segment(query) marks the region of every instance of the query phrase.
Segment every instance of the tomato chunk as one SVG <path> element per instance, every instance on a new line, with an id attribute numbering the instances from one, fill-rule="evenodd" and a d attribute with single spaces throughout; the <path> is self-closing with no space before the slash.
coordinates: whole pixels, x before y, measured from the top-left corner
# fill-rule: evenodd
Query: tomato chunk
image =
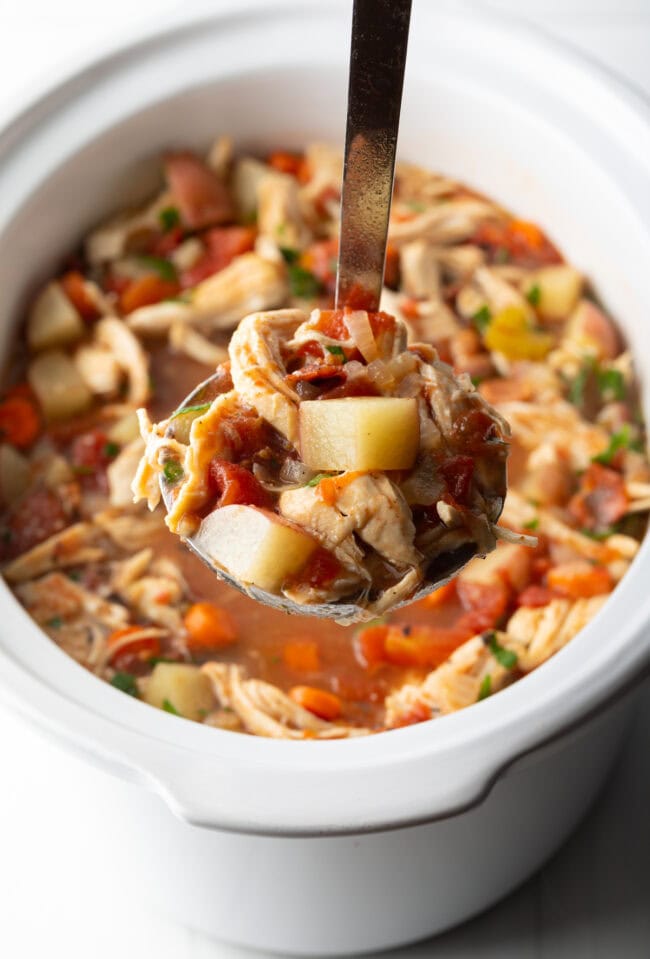
<path id="1" fill-rule="evenodd" d="M 458 621 L 456 627 L 466 632 L 466 639 L 473 635 L 495 627 L 506 613 L 510 599 L 510 590 L 505 582 L 496 582 L 488 584 L 459 579 L 457 583 L 457 593 L 461 603 L 466 612 Z"/>
<path id="2" fill-rule="evenodd" d="M 66 527 L 70 522 L 61 501 L 51 490 L 39 489 L 27 494 L 13 508 L 0 529 L 0 554 L 3 559 L 11 559 L 25 552 Z"/>
<path id="3" fill-rule="evenodd" d="M 40 417 L 34 402 L 26 396 L 13 395 L 0 402 L 0 441 L 7 441 L 19 449 L 29 448 L 36 440 L 40 432 Z"/>
<path id="4" fill-rule="evenodd" d="M 169 153 L 165 159 L 165 175 L 171 192 L 180 212 L 183 224 L 192 229 L 198 229 L 226 222 L 232 219 L 234 214 L 231 198 L 226 184 L 198 157 L 190 152 Z"/>
<path id="5" fill-rule="evenodd" d="M 628 505 L 628 500 L 622 476 L 614 470 L 597 463 L 592 463 L 581 478 L 579 490 L 569 502 L 569 511 L 581 526 L 588 529 L 603 529 L 616 523 L 625 515 Z"/>
<path id="6" fill-rule="evenodd" d="M 558 593 L 572 599 L 588 598 L 610 592 L 615 585 L 612 577 L 606 567 L 595 565 L 583 560 L 568 562 L 552 568 L 547 575 L 548 585 Z"/>
<path id="7" fill-rule="evenodd" d="M 231 226 L 214 228 L 206 232 L 202 237 L 206 247 L 206 252 L 196 264 L 181 274 L 180 281 L 183 288 L 191 287 L 228 266 L 236 257 L 250 251 L 255 247 L 256 232 L 255 227 Z"/>
<path id="8" fill-rule="evenodd" d="M 128 314 L 139 308 L 157 303 L 174 297 L 179 293 L 180 287 L 176 281 L 163 279 L 156 274 L 151 273 L 143 276 L 129 283 L 120 295 L 120 306 L 123 313 Z"/>
<path id="9" fill-rule="evenodd" d="M 107 645 L 109 652 L 109 664 L 119 670 L 132 671 L 138 663 L 145 663 L 154 657 L 160 655 L 160 639 L 156 636 L 144 636 L 140 635 L 146 627 L 135 625 L 116 630 L 108 636 Z M 133 634 L 133 640 L 128 639 Z"/>
<path id="10" fill-rule="evenodd" d="M 464 504 L 468 503 L 475 465 L 474 461 L 471 457 L 459 454 L 441 465 L 440 469 L 450 494 L 457 503 Z"/>
<path id="11" fill-rule="evenodd" d="M 79 271 L 72 270 L 62 276 L 60 282 L 65 294 L 75 308 L 84 320 L 89 321 L 98 318 L 99 312 L 95 304 L 87 292 L 84 277 Z"/>
<path id="12" fill-rule="evenodd" d="M 218 498 L 218 507 L 236 504 L 256 506 L 267 508 L 271 508 L 273 504 L 272 497 L 261 485 L 251 472 L 240 466 L 225 460 L 215 458 L 211 461 L 208 471 L 208 482 L 211 490 Z"/>

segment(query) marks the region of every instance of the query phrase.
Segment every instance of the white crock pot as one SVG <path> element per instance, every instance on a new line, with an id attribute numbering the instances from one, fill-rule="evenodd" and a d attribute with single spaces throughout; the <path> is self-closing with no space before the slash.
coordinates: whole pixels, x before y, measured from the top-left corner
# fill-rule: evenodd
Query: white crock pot
<path id="1" fill-rule="evenodd" d="M 650 546 L 646 541 L 628 574 L 598 618 L 548 664 L 499 695 L 449 717 L 370 738 L 336 742 L 275 742 L 202 727 L 148 707 L 103 684 L 66 657 L 34 625 L 3 585 L 0 598 L 0 695 L 8 707 L 110 777 L 88 770 L 87 797 L 74 808 L 103 810 L 96 826 L 97 856 L 119 858 L 124 879 L 182 922 L 218 937 L 287 954 L 373 951 L 437 932 L 482 909 L 519 883 L 553 852 L 579 820 L 611 767 L 633 707 L 633 695 L 623 696 L 650 660 Z M 342 140 L 350 7 L 303 3 L 255 12 L 245 8 L 129 46 L 86 69 L 33 103 L 0 133 L 0 287 L 3 303 L 0 349 L 7 351 L 24 298 L 99 217 L 153 188 L 159 151 L 182 143 L 204 148 L 217 132 L 227 131 L 245 147 L 298 146 L 313 137 Z M 629 336 L 643 380 L 649 379 L 647 277 L 650 260 L 650 108 L 641 98 L 573 52 L 516 23 L 416 0 L 401 131 L 401 155 L 457 176 L 544 226 L 574 262 L 595 279 L 600 293 Z"/>

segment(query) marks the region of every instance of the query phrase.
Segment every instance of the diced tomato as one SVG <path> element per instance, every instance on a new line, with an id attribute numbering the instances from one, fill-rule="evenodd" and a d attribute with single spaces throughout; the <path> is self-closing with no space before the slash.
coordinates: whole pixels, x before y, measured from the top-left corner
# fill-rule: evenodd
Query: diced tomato
<path id="1" fill-rule="evenodd" d="M 569 510 L 580 526 L 589 529 L 597 529 L 609 527 L 620 520 L 626 513 L 628 506 L 628 500 L 622 476 L 616 471 L 598 463 L 592 463 L 581 477 L 579 490 L 569 502 Z"/>
<path id="2" fill-rule="evenodd" d="M 227 222 L 233 219 L 234 212 L 231 198 L 227 186 L 207 164 L 191 152 L 179 152 L 166 155 L 165 161 L 165 175 L 176 206 L 178 207 L 183 223 L 188 227 L 195 230 Z"/>
<path id="3" fill-rule="evenodd" d="M 66 527 L 70 521 L 61 501 L 51 490 L 39 489 L 25 495 L 11 510 L 4 522 L 0 531 L 0 554 L 3 559 L 10 559 L 20 555 Z"/>
<path id="4" fill-rule="evenodd" d="M 99 313 L 95 304 L 87 292 L 85 279 L 79 271 L 72 270 L 64 274 L 60 280 L 61 285 L 65 294 L 75 308 L 84 320 L 91 321 L 97 318 Z"/>
<path id="5" fill-rule="evenodd" d="M 193 287 L 201 281 L 225 268 L 238 256 L 250 251 L 254 248 L 257 232 L 254 227 L 233 226 L 227 227 L 214 228 L 201 235 L 206 247 L 206 253 L 195 265 L 182 273 L 180 278 L 181 286 L 185 288 Z"/>
<path id="6" fill-rule="evenodd" d="M 562 257 L 545 235 L 536 225 L 527 221 L 514 219 L 507 222 L 485 222 L 480 225 L 470 241 L 485 248 L 493 255 L 503 252 L 512 260 L 522 265 L 537 266 L 562 262 Z"/>
<path id="7" fill-rule="evenodd" d="M 110 634 L 107 640 L 107 645 L 109 653 L 109 664 L 118 670 L 132 671 L 136 664 L 146 662 L 152 658 L 160 655 L 160 639 L 156 636 L 137 636 L 145 627 L 135 625 L 119 629 Z M 129 635 L 134 635 L 134 639 L 130 641 L 128 639 Z"/>
<path id="8" fill-rule="evenodd" d="M 359 282 L 355 282 L 347 292 L 346 299 L 346 307 L 352 310 L 366 310 L 370 312 L 376 306 L 375 293 L 365 287 Z"/>
<path id="9" fill-rule="evenodd" d="M 358 631 L 355 637 L 354 644 L 355 657 L 364 668 L 373 670 L 386 662 L 385 647 L 386 638 L 390 627 L 382 624 L 366 627 Z"/>
<path id="10" fill-rule="evenodd" d="M 130 284 L 131 282 L 127 277 L 118 275 L 109 271 L 104 275 L 102 282 L 102 287 L 104 292 L 117 295 L 119 297 L 123 294 Z"/>
<path id="11" fill-rule="evenodd" d="M 340 201 L 340 191 L 337 187 L 330 185 L 321 190 L 314 200 L 314 206 L 317 213 L 321 217 L 326 218 L 331 215 L 330 207 L 332 203 Z M 302 183 L 302 177 L 299 177 Z"/>
<path id="12" fill-rule="evenodd" d="M 108 488 L 106 469 L 113 457 L 112 448 L 108 441 L 106 434 L 100 429 L 93 429 L 79 435 L 73 441 L 69 453 L 70 462 L 78 480 L 85 486 L 93 486 L 105 492 Z"/>
<path id="13" fill-rule="evenodd" d="M 312 640 L 293 640 L 283 647 L 282 655 L 285 666 L 293 671 L 306 673 L 313 672 L 317 672 L 320 668 L 320 658 L 318 644 Z"/>
<path id="14" fill-rule="evenodd" d="M 270 508 L 274 504 L 271 496 L 258 481 L 251 472 L 238 465 L 215 457 L 211 462 L 208 469 L 208 482 L 211 490 L 218 499 L 217 507 L 240 504 Z"/>
<path id="15" fill-rule="evenodd" d="M 461 414 L 455 422 L 453 427 L 452 434 L 457 446 L 467 453 L 479 453 L 483 451 L 486 444 L 498 437 L 498 431 L 494 421 L 488 413 L 478 407 Z"/>
<path id="16" fill-rule="evenodd" d="M 332 339 L 341 340 L 348 339 L 350 335 L 344 320 L 344 310 L 322 310 L 315 326 L 315 329 Z"/>
<path id="17" fill-rule="evenodd" d="M 151 248 L 151 252 L 153 255 L 165 258 L 177 248 L 184 240 L 185 232 L 181 226 L 176 226 L 171 229 L 158 235 L 153 242 Z"/>
<path id="18" fill-rule="evenodd" d="M 300 571 L 299 581 L 315 588 L 324 588 L 333 582 L 341 573 L 341 565 L 335 556 L 328 550 L 324 548 L 317 548 L 312 554 L 304 568 Z"/>
<path id="19" fill-rule="evenodd" d="M 389 628 L 385 641 L 385 655 L 388 662 L 398 666 L 434 669 L 447 659 L 468 637 L 465 630 L 454 627 L 437 627 L 415 626 L 402 628 L 394 627 Z"/>
<path id="20" fill-rule="evenodd" d="M 391 728 L 402 728 L 411 725 L 417 724 L 431 719 L 431 708 L 424 703 L 416 702 L 411 706 L 407 712 L 400 714 L 399 719 L 394 722 Z"/>
<path id="21" fill-rule="evenodd" d="M 585 560 L 577 560 L 578 561 L 564 563 L 549 570 L 547 577 L 548 585 L 558 593 L 572 599 L 588 598 L 610 592 L 614 586 L 614 580 L 605 566 L 593 565 Z"/>
<path id="22" fill-rule="evenodd" d="M 314 274 L 328 292 L 332 294 L 335 292 L 338 251 L 338 240 L 334 238 L 315 242 L 300 256 L 300 266 Z"/>
<path id="23" fill-rule="evenodd" d="M 327 691 L 313 687 L 301 686 L 295 686 L 289 692 L 289 696 L 299 705 L 325 721 L 332 721 L 338 718 L 342 712 L 342 703 L 338 696 Z"/>
<path id="24" fill-rule="evenodd" d="M 130 282 L 120 295 L 120 308 L 124 314 L 128 314 L 139 308 L 157 303 L 177 296 L 180 290 L 180 286 L 176 281 L 163 279 L 155 273 L 150 273 Z"/>
<path id="25" fill-rule="evenodd" d="M 304 157 L 300 154 L 282 150 L 273 151 L 267 156 L 266 161 L 268 165 L 279 172 L 298 177 L 304 183 L 307 175 L 306 164 Z"/>
<path id="26" fill-rule="evenodd" d="M 497 582 L 488 584 L 459 579 L 457 583 L 457 593 L 461 603 L 466 612 L 457 622 L 456 627 L 465 631 L 470 636 L 495 627 L 506 613 L 510 599 L 510 590 L 505 582 L 501 583 Z"/>
<path id="27" fill-rule="evenodd" d="M 290 384 L 294 385 L 299 382 L 310 382 L 322 380 L 336 380 L 330 386 L 335 386 L 346 381 L 347 375 L 344 368 L 340 365 L 336 365 L 327 363 L 321 364 L 309 364 L 295 371 L 287 376 L 287 380 Z"/>
<path id="28" fill-rule="evenodd" d="M 0 402 L 0 441 L 5 441 L 20 449 L 27 449 L 34 443 L 40 433 L 41 427 L 40 417 L 35 404 L 29 396 L 22 396 L 14 394 Z"/>
<path id="29" fill-rule="evenodd" d="M 401 311 L 408 320 L 417 320 L 419 317 L 419 311 L 418 300 L 412 297 L 405 297 L 401 302 L 400 307 Z"/>
<path id="30" fill-rule="evenodd" d="M 447 486 L 448 490 L 455 502 L 462 504 L 467 504 L 472 482 L 475 466 L 474 460 L 470 456 L 458 455 L 448 460 L 440 466 L 440 470 Z"/>
<path id="31" fill-rule="evenodd" d="M 548 605 L 551 601 L 557 597 L 557 593 L 545 586 L 532 584 L 528 586 L 518 595 L 516 600 L 517 606 L 534 607 L 540 607 Z"/>

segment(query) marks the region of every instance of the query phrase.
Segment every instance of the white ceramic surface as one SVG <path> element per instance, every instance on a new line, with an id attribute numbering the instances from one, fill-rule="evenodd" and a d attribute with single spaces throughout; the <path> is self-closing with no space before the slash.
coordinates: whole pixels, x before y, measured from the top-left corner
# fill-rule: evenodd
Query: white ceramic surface
<path id="1" fill-rule="evenodd" d="M 136 704 L 85 674 L 46 641 L 7 596 L 0 639 L 2 693 L 49 732 L 116 772 L 160 791 L 174 811 L 190 822 L 271 834 L 354 833 L 442 816 L 479 799 L 505 764 L 592 709 L 647 661 L 649 599 L 643 586 L 648 550 L 647 546 L 600 618 L 545 668 L 493 699 L 445 720 L 355 743 L 268 743 L 199 727 Z M 101 212 L 144 190 L 151 177 L 150 156 L 171 143 L 206 143 L 214 129 L 227 129 L 244 143 L 295 143 L 314 135 L 339 138 L 344 102 L 345 16 L 301 8 L 300 14 L 235 17 L 127 52 L 35 106 L 0 137 L 3 167 L 0 281 L 10 313 L 34 282 Z M 415 21 L 402 133 L 403 154 L 457 175 L 545 225 L 569 255 L 597 278 L 600 291 L 635 343 L 641 343 L 645 309 L 642 272 L 626 268 L 648 259 L 648 123 L 644 104 L 525 30 L 437 14 L 427 6 Z M 173 897 L 179 916 L 223 936 L 295 952 L 374 948 L 441 928 L 494 899 L 535 867 L 575 822 L 606 770 L 623 727 L 612 712 L 609 732 L 585 732 L 587 747 L 554 749 L 499 782 L 499 809 L 518 810 L 528 788 L 527 819 L 516 844 L 492 807 L 496 790 L 480 809 L 450 822 L 354 839 L 245 839 L 178 826 L 164 809 L 156 829 L 168 831 L 165 847 L 194 865 L 186 895 Z M 381 916 L 388 914 L 387 888 L 378 879 L 396 855 L 403 856 L 403 888 L 414 891 L 412 908 L 392 935 L 385 926 L 370 928 L 357 909 L 349 912 L 336 931 L 329 920 L 350 899 L 350 887 L 320 884 L 320 921 L 312 914 L 315 891 L 302 877 L 314 859 L 314 842 L 331 875 L 376 876 L 368 887 L 367 910 Z M 234 911 L 218 909 L 236 860 L 263 861 L 270 876 L 283 876 L 283 894 L 293 899 L 292 918 L 279 916 L 268 886 L 243 880 L 255 920 L 242 925 Z M 488 882 L 492 863 L 477 869 L 475 851 L 454 840 L 452 862 L 440 853 L 457 823 L 462 837 L 477 829 L 500 838 L 502 875 Z M 538 785 L 558 777 L 564 761 L 573 771 L 573 788 L 553 796 L 553 817 Z M 451 898 L 443 897 L 439 866 L 448 870 L 454 862 L 464 879 Z M 135 806 L 150 803 L 145 792 L 124 786 Z M 196 894 L 200 888 L 215 890 L 213 908 Z M 290 877 L 283 866 L 290 854 L 296 858 Z M 144 854 L 137 861 L 146 871 L 153 861 Z M 296 914 L 311 916 L 309 923 L 296 925 Z M 606 116 L 617 115 L 616 137 Z M 367 859 L 353 853 L 366 847 Z"/>

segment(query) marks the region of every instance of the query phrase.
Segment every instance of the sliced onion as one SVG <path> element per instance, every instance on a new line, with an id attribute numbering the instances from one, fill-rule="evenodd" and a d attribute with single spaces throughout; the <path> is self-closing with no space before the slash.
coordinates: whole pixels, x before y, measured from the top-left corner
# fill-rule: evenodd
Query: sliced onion
<path id="1" fill-rule="evenodd" d="M 345 323 L 358 349 L 367 363 L 370 363 L 379 358 L 379 353 L 367 312 L 363 310 L 356 310 L 345 314 Z"/>
<path id="2" fill-rule="evenodd" d="M 280 480 L 288 484 L 294 484 L 300 486 L 308 482 L 316 473 L 299 460 L 288 458 L 283 464 L 280 470 Z"/>

